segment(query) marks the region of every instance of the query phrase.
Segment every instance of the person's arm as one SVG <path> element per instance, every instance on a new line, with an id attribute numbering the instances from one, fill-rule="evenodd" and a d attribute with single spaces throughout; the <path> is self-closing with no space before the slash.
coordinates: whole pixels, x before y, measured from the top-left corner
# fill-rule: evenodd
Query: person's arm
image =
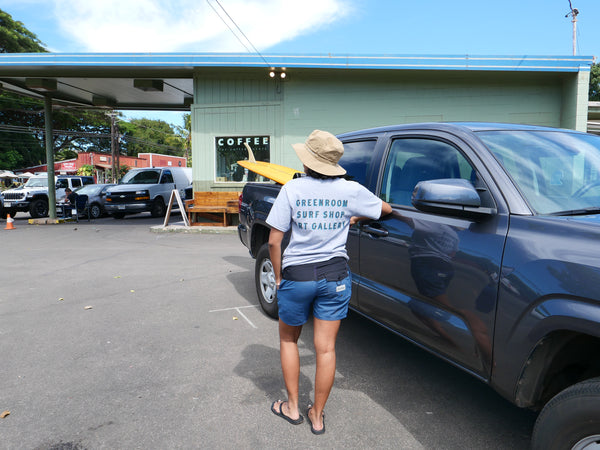
<path id="1" fill-rule="evenodd" d="M 390 204 L 384 201 L 382 201 L 381 212 L 380 218 L 389 214 L 392 212 L 392 208 Z M 372 220 L 372 218 L 360 216 L 352 216 L 350 220 L 350 224 L 351 226 L 363 220 Z"/>
<path id="2" fill-rule="evenodd" d="M 281 258 L 282 253 L 281 251 L 281 247 L 284 235 L 284 232 L 271 227 L 268 244 L 269 246 L 269 253 L 275 276 L 277 287 L 278 288 L 281 282 L 282 277 L 281 264 L 282 263 Z"/>

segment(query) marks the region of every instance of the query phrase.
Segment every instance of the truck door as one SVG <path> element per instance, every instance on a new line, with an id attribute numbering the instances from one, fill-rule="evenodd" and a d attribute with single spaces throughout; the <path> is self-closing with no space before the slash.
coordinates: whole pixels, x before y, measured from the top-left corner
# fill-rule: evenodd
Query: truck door
<path id="1" fill-rule="evenodd" d="M 344 154 L 340 161 L 341 166 L 347 171 L 346 178 L 357 182 L 365 187 L 369 188 L 368 180 L 372 169 L 371 164 L 377 141 L 377 137 L 365 137 L 358 140 L 344 142 Z M 347 241 L 347 251 L 349 258 L 349 267 L 353 275 L 355 275 L 359 273 L 359 235 L 360 231 L 357 225 L 350 228 Z M 353 276 L 353 286 L 350 304 L 355 307 L 358 305 L 357 296 L 357 288 L 356 284 L 359 278 L 355 276 Z"/>
<path id="2" fill-rule="evenodd" d="M 459 144 L 439 137 L 399 136 L 390 140 L 380 178 L 379 190 L 381 198 L 393 205 L 394 212 L 382 220 L 362 225 L 359 239 L 360 271 L 357 290 L 359 310 L 410 339 L 449 358 L 485 377 L 490 373 L 496 301 L 501 259 L 507 228 L 507 215 L 499 213 L 480 222 L 420 212 L 411 205 L 411 194 L 417 182 L 428 179 L 463 178 L 476 184 L 484 205 L 493 207 L 495 203 L 482 181 L 477 169 L 459 149 Z"/>
<path id="3" fill-rule="evenodd" d="M 166 169 L 162 171 L 160 182 L 161 186 L 160 190 L 164 201 L 166 203 L 169 201 L 172 190 L 175 189 L 175 185 L 173 175 L 171 170 Z"/>

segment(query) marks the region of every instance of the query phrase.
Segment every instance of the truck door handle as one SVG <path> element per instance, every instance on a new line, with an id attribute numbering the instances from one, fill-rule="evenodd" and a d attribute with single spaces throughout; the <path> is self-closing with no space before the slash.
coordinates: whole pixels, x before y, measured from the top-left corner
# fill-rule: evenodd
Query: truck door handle
<path id="1" fill-rule="evenodd" d="M 379 227 L 375 227 L 370 225 L 364 225 L 362 228 L 363 231 L 373 236 L 380 237 L 387 237 L 389 233 L 388 232 L 387 230 Z"/>

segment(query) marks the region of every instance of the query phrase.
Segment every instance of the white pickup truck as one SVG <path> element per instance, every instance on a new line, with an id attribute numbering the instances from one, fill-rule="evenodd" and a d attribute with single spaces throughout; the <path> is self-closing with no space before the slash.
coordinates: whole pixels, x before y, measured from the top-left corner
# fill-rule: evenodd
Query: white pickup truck
<path id="1" fill-rule="evenodd" d="M 5 218 L 8 213 L 12 218 L 19 212 L 29 212 L 32 218 L 44 217 L 48 215 L 48 178 L 46 174 L 38 175 L 32 177 L 22 186 L 2 192 L 2 199 L 0 211 L 1 218 Z M 63 196 L 67 187 L 73 190 L 81 186 L 95 183 L 93 177 L 89 176 L 55 176 L 56 199 Z"/>

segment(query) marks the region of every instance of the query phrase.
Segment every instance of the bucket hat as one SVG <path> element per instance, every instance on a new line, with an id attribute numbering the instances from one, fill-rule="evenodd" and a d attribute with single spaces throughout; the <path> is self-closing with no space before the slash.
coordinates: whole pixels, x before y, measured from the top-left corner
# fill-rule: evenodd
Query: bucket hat
<path id="1" fill-rule="evenodd" d="M 344 150 L 342 142 L 329 132 L 318 130 L 314 130 L 309 136 L 305 143 L 300 143 L 292 145 L 297 155 L 303 164 L 314 171 L 324 175 L 333 176 L 345 175 L 346 171 L 337 163 L 343 154 Z"/>

